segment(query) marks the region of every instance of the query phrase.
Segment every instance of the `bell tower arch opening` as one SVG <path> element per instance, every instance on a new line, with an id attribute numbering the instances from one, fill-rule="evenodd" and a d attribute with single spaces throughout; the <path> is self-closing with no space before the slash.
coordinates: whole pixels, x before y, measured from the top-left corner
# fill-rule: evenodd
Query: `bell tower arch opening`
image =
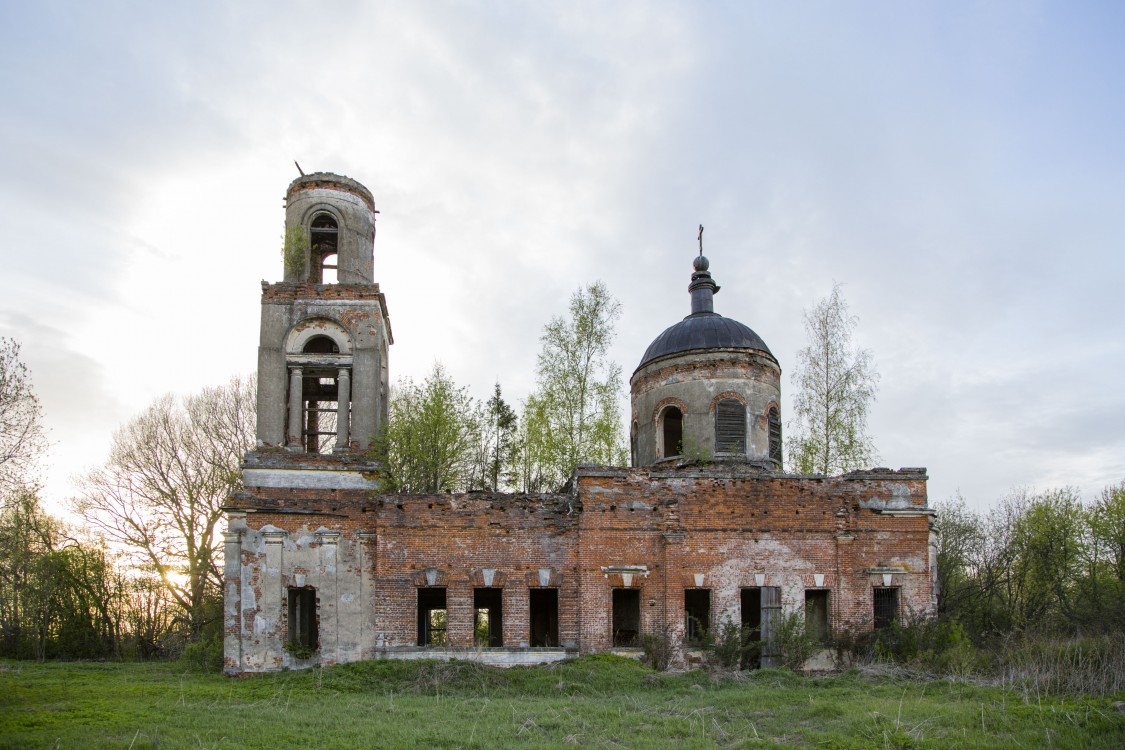
<path id="1" fill-rule="evenodd" d="M 314 216 L 309 229 L 310 247 L 310 279 L 313 283 L 324 284 L 334 284 L 338 282 L 338 251 L 339 225 L 336 218 L 331 213 L 321 212 Z"/>
<path id="2" fill-rule="evenodd" d="M 305 320 L 291 332 L 286 350 L 289 375 L 287 446 L 291 451 L 320 454 L 342 451 L 351 449 L 352 369 L 353 363 L 351 337 L 343 327 L 334 320 Z"/>

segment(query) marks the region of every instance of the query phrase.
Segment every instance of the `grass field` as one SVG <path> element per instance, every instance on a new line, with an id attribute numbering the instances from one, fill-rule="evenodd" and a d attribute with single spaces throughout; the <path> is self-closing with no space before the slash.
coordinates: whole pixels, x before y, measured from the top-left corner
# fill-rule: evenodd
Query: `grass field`
<path id="1" fill-rule="evenodd" d="M 463 662 L 439 663 L 368 662 L 325 669 L 233 679 L 187 671 L 175 663 L 54 663 L 0 662 L 0 747 L 9 748 L 382 748 L 542 748 L 549 747 L 728 748 L 1119 748 L 1125 747 L 1125 715 L 1114 711 L 1111 699 L 1037 697 L 1033 688 L 1013 689 L 854 672 L 828 677 L 808 677 L 774 669 L 717 680 L 702 672 L 659 674 L 635 663 L 611 657 L 589 657 L 556 666 L 500 670 Z"/>

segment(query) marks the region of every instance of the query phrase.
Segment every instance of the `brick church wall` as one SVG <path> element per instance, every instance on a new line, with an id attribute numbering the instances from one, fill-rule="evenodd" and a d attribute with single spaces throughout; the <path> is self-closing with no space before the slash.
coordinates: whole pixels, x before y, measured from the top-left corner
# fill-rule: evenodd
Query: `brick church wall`
<path id="1" fill-rule="evenodd" d="M 631 469 L 580 467 L 572 494 L 536 496 L 480 493 L 429 496 L 379 495 L 367 491 L 273 489 L 247 493 L 231 501 L 227 569 L 227 671 L 259 671 L 304 665 L 284 648 L 287 630 L 285 600 L 289 586 L 316 588 L 320 638 L 319 664 L 398 655 L 417 650 L 418 588 L 431 585 L 446 588 L 449 649 L 473 651 L 473 590 L 484 587 L 502 588 L 503 646 L 517 649 L 529 646 L 529 591 L 540 586 L 557 589 L 559 644 L 586 654 L 613 649 L 612 602 L 614 588 L 633 588 L 640 593 L 640 631 L 684 637 L 684 591 L 695 587 L 710 590 L 710 623 L 740 622 L 742 588 L 780 587 L 782 611 L 802 612 L 806 589 L 828 589 L 833 633 L 871 629 L 873 588 L 898 588 L 901 617 L 931 611 L 935 597 L 924 470 L 878 470 L 831 478 L 782 475 L 736 467 L 699 467 Z"/>

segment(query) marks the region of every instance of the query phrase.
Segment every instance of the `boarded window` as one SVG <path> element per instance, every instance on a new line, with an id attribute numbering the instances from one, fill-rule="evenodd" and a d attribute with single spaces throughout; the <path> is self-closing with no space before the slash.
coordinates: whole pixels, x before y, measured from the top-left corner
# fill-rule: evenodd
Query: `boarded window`
<path id="1" fill-rule="evenodd" d="M 781 588 L 775 586 L 761 587 L 761 666 L 767 668 L 781 666 L 782 653 L 781 642 L 781 626 L 783 621 L 781 609 Z"/>
<path id="2" fill-rule="evenodd" d="M 558 590 L 551 588 L 536 588 L 530 590 L 529 602 L 530 606 L 530 646 L 535 647 L 555 647 L 559 646 L 558 629 Z"/>
<path id="3" fill-rule="evenodd" d="M 625 647 L 636 646 L 639 642 L 640 618 L 640 592 L 636 589 L 615 588 L 613 592 L 612 601 L 612 645 L 616 647 Z"/>
<path id="4" fill-rule="evenodd" d="M 874 588 L 873 593 L 873 603 L 874 625 L 875 629 L 889 628 L 898 617 L 899 601 L 899 588 Z"/>
<path id="5" fill-rule="evenodd" d="M 779 412 L 776 407 L 771 407 L 768 412 L 769 456 L 770 459 L 780 465 L 782 462 L 782 430 Z"/>
<path id="6" fill-rule="evenodd" d="M 474 644 L 479 647 L 499 647 L 503 645 L 503 629 L 502 588 L 479 588 L 474 590 Z"/>
<path id="7" fill-rule="evenodd" d="M 715 409 L 716 451 L 720 453 L 735 453 L 746 454 L 746 408 L 738 399 L 728 398 L 718 402 Z"/>
<path id="8" fill-rule="evenodd" d="M 663 448 L 662 457 L 667 458 L 682 454 L 682 427 L 683 419 L 681 410 L 673 405 L 663 410 L 661 417 L 662 427 Z"/>
<path id="9" fill-rule="evenodd" d="M 811 589 L 805 591 L 805 620 L 806 634 L 821 643 L 827 643 L 829 639 L 829 591 L 821 589 Z"/>
<path id="10" fill-rule="evenodd" d="M 447 646 L 447 623 L 446 588 L 418 588 L 418 646 Z"/>
<path id="11" fill-rule="evenodd" d="M 318 627 L 316 607 L 316 593 L 314 588 L 289 588 L 288 593 L 288 641 L 291 646 L 314 650 L 318 649 Z"/>
<path id="12" fill-rule="evenodd" d="M 710 589 L 685 589 L 684 595 L 685 621 L 685 631 L 686 639 L 690 642 L 700 642 L 710 627 Z"/>

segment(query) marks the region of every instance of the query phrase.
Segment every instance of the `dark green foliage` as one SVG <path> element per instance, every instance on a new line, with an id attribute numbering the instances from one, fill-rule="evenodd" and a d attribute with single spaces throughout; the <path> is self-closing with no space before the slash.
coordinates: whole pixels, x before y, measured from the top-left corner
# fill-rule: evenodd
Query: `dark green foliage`
<path id="1" fill-rule="evenodd" d="M 807 629 L 804 614 L 800 612 L 790 612 L 778 619 L 774 626 L 776 639 L 779 647 L 782 664 L 791 669 L 798 669 L 817 651 L 824 647 Z"/>
<path id="2" fill-rule="evenodd" d="M 117 574 L 103 546 L 91 543 L 82 544 L 71 536 L 61 522 L 42 511 L 37 495 L 28 489 L 16 493 L 0 516 L 0 655 L 17 658 L 101 658 L 118 655 L 128 583 Z"/>
<path id="3" fill-rule="evenodd" d="M 707 630 L 704 634 L 701 646 L 705 654 L 708 665 L 712 667 L 725 670 L 738 669 L 758 659 L 761 644 L 754 637 L 754 632 L 730 619 L 725 619 L 715 627 Z"/>
<path id="4" fill-rule="evenodd" d="M 180 657 L 180 662 L 189 669 L 200 672 L 217 673 L 221 672 L 223 667 L 223 641 L 221 633 L 212 634 L 205 639 L 186 645 Z"/>
<path id="5" fill-rule="evenodd" d="M 1073 489 L 1052 490 L 1036 494 L 1020 491 L 1005 498 L 986 514 L 973 513 L 960 499 L 938 505 L 937 529 L 938 535 L 939 612 L 942 618 L 958 621 L 972 641 L 982 646 L 1013 633 L 1069 637 L 1093 632 L 1120 633 L 1125 630 L 1125 483 L 1106 488 L 1095 503 L 1085 506 Z"/>
<path id="6" fill-rule="evenodd" d="M 668 669 L 675 654 L 673 639 L 667 631 L 659 633 L 641 633 L 640 638 L 644 664 L 658 671 L 664 671 Z"/>

